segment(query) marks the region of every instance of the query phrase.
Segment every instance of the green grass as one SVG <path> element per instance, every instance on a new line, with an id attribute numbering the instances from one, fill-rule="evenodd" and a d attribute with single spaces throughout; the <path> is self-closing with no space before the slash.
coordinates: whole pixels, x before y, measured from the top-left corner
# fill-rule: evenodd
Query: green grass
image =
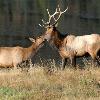
<path id="1" fill-rule="evenodd" d="M 42 67 L 41 65 L 34 65 L 37 67 L 31 68 L 30 68 L 28 72 L 24 71 L 19 70 L 21 69 L 11 70 L 1 70 L 0 73 L 0 100 L 99 100 L 100 98 L 100 68 L 87 67 L 85 70 L 81 70 L 79 69 L 75 70 L 70 68 L 67 68 L 64 70 L 57 69 L 56 67 L 50 69 Z"/>

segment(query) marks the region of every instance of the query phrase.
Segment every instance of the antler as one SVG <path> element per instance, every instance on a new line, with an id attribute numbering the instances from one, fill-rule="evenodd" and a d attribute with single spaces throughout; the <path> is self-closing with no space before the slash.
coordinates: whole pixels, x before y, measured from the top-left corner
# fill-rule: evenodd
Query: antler
<path id="1" fill-rule="evenodd" d="M 48 25 L 50 26 L 51 19 L 53 18 L 54 20 L 54 24 L 51 25 L 55 25 L 58 21 L 63 13 L 64 13 L 68 10 L 68 6 L 64 11 L 61 11 L 60 6 L 59 8 L 59 4 L 54 13 L 54 15 L 53 13 L 52 16 L 47 8 L 47 11 L 49 17 L 49 21 L 45 22 L 42 18 L 43 25 L 39 24 L 41 27 L 45 27 L 43 26 Z M 55 16 L 58 14 L 59 14 L 56 20 Z"/>
<path id="2" fill-rule="evenodd" d="M 57 20 L 53 15 L 53 17 L 55 21 L 53 25 L 55 25 L 58 21 L 63 13 L 65 13 L 68 9 L 68 7 L 63 11 L 62 12 L 60 8 L 58 4 L 58 12 L 59 14 Z"/>
<path id="3" fill-rule="evenodd" d="M 41 25 L 40 23 L 39 26 L 44 27 L 44 25 L 48 24 L 42 19 L 43 24 Z"/>

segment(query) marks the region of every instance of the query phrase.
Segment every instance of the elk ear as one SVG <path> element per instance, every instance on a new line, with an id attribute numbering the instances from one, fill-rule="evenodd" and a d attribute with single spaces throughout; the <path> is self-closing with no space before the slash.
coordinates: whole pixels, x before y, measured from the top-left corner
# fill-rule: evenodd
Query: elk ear
<path id="1" fill-rule="evenodd" d="M 35 43 L 35 39 L 33 38 L 29 38 L 30 41 L 34 43 Z"/>

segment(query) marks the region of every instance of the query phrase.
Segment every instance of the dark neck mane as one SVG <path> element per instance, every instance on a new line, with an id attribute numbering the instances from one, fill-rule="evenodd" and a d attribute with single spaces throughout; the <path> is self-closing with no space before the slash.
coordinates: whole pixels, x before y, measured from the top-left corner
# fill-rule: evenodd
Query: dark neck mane
<path id="1" fill-rule="evenodd" d="M 56 30 L 58 38 L 58 39 L 62 40 L 68 35 L 66 34 L 62 34 L 57 30 Z"/>
<path id="2" fill-rule="evenodd" d="M 63 41 L 64 39 L 67 35 L 68 34 L 64 35 L 62 34 L 57 30 L 54 31 L 56 32 L 54 42 L 55 46 L 59 49 L 61 45 L 62 46 Z"/>

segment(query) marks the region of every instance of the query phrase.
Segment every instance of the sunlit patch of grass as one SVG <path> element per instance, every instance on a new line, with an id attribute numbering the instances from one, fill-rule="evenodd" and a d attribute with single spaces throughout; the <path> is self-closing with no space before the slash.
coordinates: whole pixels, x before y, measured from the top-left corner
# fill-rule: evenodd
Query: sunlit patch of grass
<path id="1" fill-rule="evenodd" d="M 45 65 L 38 64 L 34 65 L 35 66 L 28 69 L 30 70 L 27 71 L 19 69 L 4 70 L 0 70 L 0 100 L 91 100 L 91 99 L 95 100 L 99 100 L 100 98 L 100 68 L 94 67 L 96 68 L 91 67 L 84 69 L 86 70 L 81 70 L 79 69 L 75 70 L 71 68 L 67 68 L 64 70 L 58 69 L 56 66 L 54 61 L 51 61 L 51 64 L 50 62 L 46 65 L 48 66 L 47 68 L 45 63 Z M 89 65 L 85 65 L 86 68 Z"/>

